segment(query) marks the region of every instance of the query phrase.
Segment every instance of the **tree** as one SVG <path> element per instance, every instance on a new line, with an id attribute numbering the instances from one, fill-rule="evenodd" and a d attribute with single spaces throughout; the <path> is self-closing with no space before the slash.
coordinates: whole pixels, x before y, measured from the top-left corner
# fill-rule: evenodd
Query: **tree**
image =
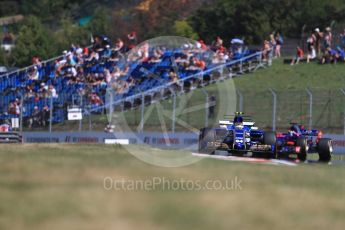
<path id="1" fill-rule="evenodd" d="M 38 18 L 33 16 L 26 17 L 24 24 L 20 28 L 16 41 L 16 45 L 12 52 L 12 57 L 17 67 L 18 66 L 23 66 L 31 64 L 31 60 L 33 56 L 37 56 L 44 60 L 53 57 L 57 55 L 57 51 L 55 41 L 51 36 L 51 32 L 46 29 Z"/>
<path id="2" fill-rule="evenodd" d="M 61 30 L 57 31 L 55 37 L 59 50 L 64 50 L 69 48 L 71 44 L 77 44 L 83 46 L 91 45 L 90 44 L 90 33 L 86 28 L 78 26 L 79 25 L 74 24 L 72 20 L 69 18 L 65 18 L 60 21 L 61 26 Z"/>
<path id="3" fill-rule="evenodd" d="M 6 66 L 7 65 L 6 61 L 5 54 L 4 50 L 1 48 L 0 49 L 0 66 Z"/>
<path id="4" fill-rule="evenodd" d="M 175 20 L 174 26 L 173 28 L 176 35 L 185 37 L 196 40 L 198 39 L 198 35 L 197 34 L 193 29 L 188 23 L 186 20 L 177 20 L 176 22 Z"/>
<path id="5" fill-rule="evenodd" d="M 271 33 L 275 31 L 280 31 L 285 35 L 294 38 L 298 38 L 302 27 L 306 25 L 308 31 L 316 27 L 323 28 L 330 25 L 331 21 L 343 22 L 345 19 L 343 16 L 345 13 L 345 2 L 341 0 L 244 0 L 217 0 L 213 5 L 205 5 L 197 10 L 189 19 L 189 21 L 194 30 L 204 39 L 208 41 L 212 40 L 214 36 L 219 35 L 228 40 L 236 36 L 243 36 L 247 42 L 261 43 Z"/>
<path id="6" fill-rule="evenodd" d="M 94 34 L 108 34 L 110 29 L 110 13 L 105 8 L 101 7 L 100 7 L 96 9 L 94 16 L 91 21 L 86 27 L 88 30 Z"/>

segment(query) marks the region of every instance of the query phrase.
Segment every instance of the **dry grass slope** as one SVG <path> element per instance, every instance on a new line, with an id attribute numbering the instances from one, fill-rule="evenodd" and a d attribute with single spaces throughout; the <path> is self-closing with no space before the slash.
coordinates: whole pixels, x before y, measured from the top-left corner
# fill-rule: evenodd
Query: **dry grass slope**
<path id="1" fill-rule="evenodd" d="M 120 147 L 95 145 L 3 145 L 0 151 L 0 229 L 84 229 L 217 229 L 227 229 L 231 228 L 246 229 L 290 229 L 298 227 L 300 229 L 342 229 L 345 224 L 344 212 L 345 200 L 344 168 L 321 165 L 304 165 L 292 168 L 227 162 L 212 160 L 204 160 L 190 166 L 181 168 L 161 168 L 145 164 L 135 158 Z M 116 179 L 149 180 L 155 177 L 163 177 L 170 180 L 182 179 L 197 181 L 234 179 L 236 176 L 242 180 L 242 190 L 232 191 L 162 191 L 162 186 L 154 191 L 127 191 L 105 190 L 103 186 L 104 177 L 110 177 Z"/>

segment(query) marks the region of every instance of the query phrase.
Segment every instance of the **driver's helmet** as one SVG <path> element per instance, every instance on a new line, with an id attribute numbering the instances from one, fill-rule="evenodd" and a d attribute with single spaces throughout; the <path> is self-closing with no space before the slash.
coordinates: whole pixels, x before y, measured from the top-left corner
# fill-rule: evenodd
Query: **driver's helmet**
<path id="1" fill-rule="evenodd" d="M 298 125 L 292 125 L 289 130 L 290 135 L 294 135 L 299 136 L 300 134 L 300 129 Z"/>
<path id="2" fill-rule="evenodd" d="M 235 116 L 234 119 L 233 123 L 235 127 L 240 127 L 238 128 L 243 127 L 243 118 L 239 116 Z"/>

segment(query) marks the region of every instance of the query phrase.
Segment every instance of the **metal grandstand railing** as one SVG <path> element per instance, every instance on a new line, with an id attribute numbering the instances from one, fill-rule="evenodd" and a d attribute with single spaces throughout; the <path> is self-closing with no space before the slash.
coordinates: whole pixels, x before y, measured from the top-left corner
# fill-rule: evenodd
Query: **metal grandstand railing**
<path id="1" fill-rule="evenodd" d="M 35 67 L 37 65 L 31 65 L 29 66 L 28 66 L 24 68 L 18 69 L 4 74 L 0 75 L 0 78 L 5 77 L 7 77 L 13 74 L 22 72 L 26 72 L 31 69 Z M 61 55 L 56 57 L 55 57 L 41 62 L 42 66 L 44 66 L 48 63 L 50 63 L 63 57 L 63 55 Z"/>
<path id="2" fill-rule="evenodd" d="M 171 82 L 167 84 L 147 90 L 147 91 L 116 100 L 113 99 L 115 95 L 111 92 L 111 88 L 107 93 L 107 103 L 102 106 L 102 109 L 108 109 L 108 112 L 112 113 L 115 107 L 119 106 L 122 111 L 139 107 L 143 110 L 145 106 L 160 100 L 166 99 L 174 95 L 179 95 L 221 80 L 234 77 L 248 72 L 252 72 L 258 69 L 272 65 L 272 52 L 270 51 L 268 56 L 268 60 L 263 60 L 263 53 L 260 51 L 243 58 L 231 61 L 192 75 L 182 79 L 180 79 L 176 82 Z M 198 79 L 197 83 L 194 87 L 192 86 L 187 89 L 184 86 L 188 81 Z M 91 114 L 94 110 L 85 109 L 84 115 Z M 176 84 L 181 86 L 178 90 L 171 90 Z M 210 79 L 206 81 L 203 77 L 210 76 Z M 165 94 L 165 90 L 170 90 L 171 93 Z M 146 96 L 151 97 L 151 100 L 147 101 Z M 125 106 L 127 102 L 132 106 Z M 216 77 L 214 73 L 219 73 L 216 75 L 221 77 Z M 158 94 L 158 98 L 154 96 Z M 109 118 L 113 115 L 109 114 Z M 141 103 L 135 103 L 136 101 Z"/>
<path id="3" fill-rule="evenodd" d="M 125 110 L 142 107 L 153 102 L 163 100 L 170 97 L 173 94 L 179 95 L 195 89 L 199 87 L 203 87 L 211 83 L 248 72 L 254 71 L 261 67 L 272 65 L 272 58 L 271 51 L 268 60 L 264 61 L 262 58 L 262 52 L 257 52 L 255 53 L 233 61 L 219 65 L 201 72 L 194 74 L 178 80 L 177 82 L 171 82 L 130 96 L 115 100 L 108 100 L 105 105 L 96 107 L 89 105 L 85 100 L 83 104 L 76 103 L 84 110 L 84 115 L 89 115 L 89 118 L 93 112 L 97 112 L 104 111 L 110 107 L 120 106 L 121 110 Z M 25 73 L 34 67 L 34 64 L 25 68 L 1 75 L 0 77 L 6 77 L 18 73 Z M 45 103 L 50 107 L 49 131 L 52 131 L 53 111 L 52 101 L 49 103 Z M 63 55 L 41 62 L 43 67 L 63 57 Z M 193 79 L 196 79 L 197 85 L 190 84 L 189 88 L 185 85 Z M 172 89 L 175 84 L 182 86 L 177 90 Z M 64 95 L 60 94 L 59 99 L 61 101 Z M 23 100 L 23 95 L 19 97 Z M 20 130 L 22 130 L 22 121 L 21 126 Z M 20 114 L 24 114 L 22 110 Z M 57 111 L 53 110 L 55 114 Z M 149 100 L 145 99 L 149 98 Z"/>
<path id="4" fill-rule="evenodd" d="M 247 71 L 251 72 L 256 70 L 261 67 L 268 66 L 272 65 L 272 58 L 271 54 L 268 61 L 262 61 L 262 52 L 257 52 L 253 54 L 243 58 L 226 63 L 204 71 L 189 76 L 183 79 L 180 79 L 176 82 L 179 84 L 183 83 L 192 79 L 197 78 L 203 82 L 203 76 L 210 74 L 216 71 L 220 71 L 222 77 L 215 79 L 210 80 L 211 83 L 215 81 L 222 80 L 226 78 L 233 77 L 244 73 Z M 155 92 L 163 90 L 168 88 L 177 83 L 175 82 L 168 83 L 168 84 L 154 88 L 138 94 L 130 96 L 114 102 L 114 104 L 118 104 L 122 101 L 130 101 L 136 98 L 141 97 L 142 94 L 151 94 Z M 249 60 L 251 60 L 255 57 L 257 62 L 254 62 L 253 66 L 244 66 L 244 63 Z M 234 67 L 234 66 L 238 65 L 238 71 L 232 71 L 232 69 L 228 69 L 229 71 L 224 74 L 225 69 Z M 202 86 L 205 84 L 201 84 Z M 180 91 L 183 92 L 183 90 Z M 110 106 L 109 105 L 104 106 Z"/>

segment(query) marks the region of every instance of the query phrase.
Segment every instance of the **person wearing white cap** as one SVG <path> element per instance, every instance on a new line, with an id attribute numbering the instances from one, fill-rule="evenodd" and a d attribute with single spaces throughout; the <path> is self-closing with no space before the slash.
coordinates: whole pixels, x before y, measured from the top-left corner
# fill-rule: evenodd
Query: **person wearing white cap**
<path id="1" fill-rule="evenodd" d="M 318 28 L 316 28 L 315 31 L 315 35 L 316 39 L 315 44 L 315 48 L 316 50 L 318 55 L 320 56 L 321 52 L 321 41 L 323 37 L 323 33 L 319 31 L 321 30 Z"/>

